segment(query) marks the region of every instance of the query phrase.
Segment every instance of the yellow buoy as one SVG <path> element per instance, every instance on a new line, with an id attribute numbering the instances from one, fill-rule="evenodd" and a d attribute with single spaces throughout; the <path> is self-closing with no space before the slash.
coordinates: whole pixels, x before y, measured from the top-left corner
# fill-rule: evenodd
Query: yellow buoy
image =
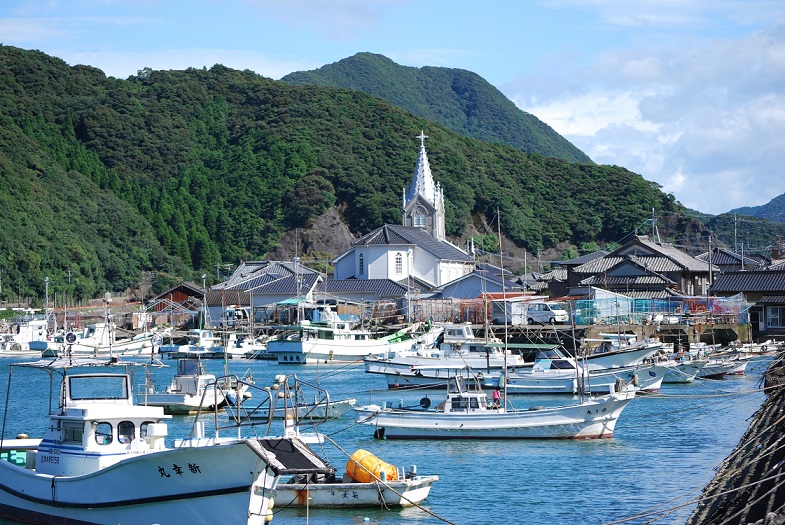
<path id="1" fill-rule="evenodd" d="M 387 481 L 393 481 L 398 479 L 397 470 L 395 466 L 380 459 L 370 452 L 359 448 L 351 457 L 346 466 L 347 472 L 351 478 L 359 482 L 366 483 L 382 479 L 384 472 L 384 479 Z"/>

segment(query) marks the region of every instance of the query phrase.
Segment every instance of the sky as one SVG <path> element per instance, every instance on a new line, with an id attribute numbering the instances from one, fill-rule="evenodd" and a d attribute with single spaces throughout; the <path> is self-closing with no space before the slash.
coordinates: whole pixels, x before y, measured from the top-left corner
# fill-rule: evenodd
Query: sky
<path id="1" fill-rule="evenodd" d="M 740 206 L 761 206 L 785 191 L 785 1 L 776 0 L 432 0 L 4 0 L 0 6 L 0 44 L 37 49 L 73 65 L 84 64 L 102 69 L 107 75 L 125 79 L 146 67 L 158 70 L 222 65 L 278 79 L 290 72 L 315 69 L 365 51 L 381 54 L 402 65 L 459 68 L 475 72 L 498 89 L 521 109 L 539 118 L 600 164 L 622 166 L 654 182 L 688 208 L 716 215 Z"/>

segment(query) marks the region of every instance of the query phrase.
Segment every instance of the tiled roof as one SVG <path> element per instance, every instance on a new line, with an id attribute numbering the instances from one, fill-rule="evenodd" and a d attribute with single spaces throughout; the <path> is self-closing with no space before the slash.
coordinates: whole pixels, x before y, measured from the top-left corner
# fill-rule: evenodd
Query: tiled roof
<path id="1" fill-rule="evenodd" d="M 728 272 L 717 276 L 711 289 L 713 293 L 765 292 L 781 292 L 785 293 L 785 272 L 781 271 L 775 271 L 758 270 L 754 271 L 750 271 Z"/>
<path id="2" fill-rule="evenodd" d="M 590 285 L 595 286 L 611 286 L 615 288 L 622 285 L 637 286 L 641 286 L 648 285 L 661 287 L 676 284 L 671 280 L 659 275 L 650 274 L 646 275 L 616 276 L 606 277 L 602 275 L 594 275 L 579 282 L 581 286 L 586 286 Z"/>
<path id="3" fill-rule="evenodd" d="M 450 243 L 437 239 L 421 228 L 387 224 L 375 230 L 354 242 L 351 246 L 378 245 L 397 245 L 406 246 L 415 245 L 427 251 L 441 260 L 464 261 L 474 261 L 473 257 Z"/>
<path id="4" fill-rule="evenodd" d="M 638 236 L 637 241 L 643 246 L 647 247 L 652 251 L 657 252 L 673 261 L 683 267 L 683 269 L 694 272 L 708 271 L 707 263 L 699 260 L 680 250 L 671 244 L 667 243 L 655 243 L 647 236 Z"/>
<path id="5" fill-rule="evenodd" d="M 588 254 L 566 261 L 560 261 L 559 265 L 560 264 L 567 265 L 572 265 L 576 266 L 584 264 L 605 256 L 609 253 L 601 250 Z"/>
<path id="6" fill-rule="evenodd" d="M 407 287 L 395 281 L 387 279 L 340 279 L 338 280 L 331 279 L 323 281 L 316 289 L 321 292 L 330 293 L 367 293 L 370 295 L 374 295 L 390 297 L 403 297 L 407 292 Z"/>
<path id="7" fill-rule="evenodd" d="M 567 281 L 567 268 L 556 268 L 548 272 L 539 275 L 538 280 L 547 282 L 548 281 Z"/>
<path id="8" fill-rule="evenodd" d="M 785 295 L 765 295 L 760 298 L 756 303 L 779 304 L 785 304 Z"/>
<path id="9" fill-rule="evenodd" d="M 712 265 L 720 266 L 743 265 L 748 269 L 754 269 L 760 266 L 760 261 L 732 252 L 719 248 L 713 248 L 711 256 L 711 261 Z M 695 257 L 703 262 L 708 262 L 710 253 L 706 252 Z"/>
<path id="10" fill-rule="evenodd" d="M 292 261 L 252 261 L 250 262 L 244 262 L 239 266 L 235 270 L 227 280 L 214 286 L 213 288 L 233 289 L 231 288 L 245 289 L 262 285 L 294 275 L 295 271 L 295 263 Z M 297 272 L 306 275 L 318 275 L 318 272 L 309 268 L 301 263 L 297 263 Z"/>
<path id="11" fill-rule="evenodd" d="M 622 294 L 635 299 L 669 299 L 679 295 L 668 289 L 662 289 L 664 290 L 646 291 L 633 291 L 625 292 Z"/>
<path id="12" fill-rule="evenodd" d="M 646 269 L 658 273 L 670 273 L 687 271 L 694 272 L 709 272 L 708 263 L 697 259 L 666 243 L 662 244 L 654 243 L 645 236 L 638 236 L 635 240 L 623 246 L 606 256 L 586 263 L 576 267 L 572 270 L 577 274 L 594 274 L 603 273 L 616 266 L 626 259 Z"/>

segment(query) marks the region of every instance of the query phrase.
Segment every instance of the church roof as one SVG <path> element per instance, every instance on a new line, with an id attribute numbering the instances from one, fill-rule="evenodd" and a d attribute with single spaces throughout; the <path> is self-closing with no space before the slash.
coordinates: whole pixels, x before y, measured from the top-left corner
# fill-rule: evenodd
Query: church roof
<path id="1" fill-rule="evenodd" d="M 466 261 L 474 261 L 473 257 L 448 242 L 437 239 L 424 230 L 415 227 L 386 224 L 361 238 L 352 244 L 353 247 L 373 245 L 399 246 L 403 247 L 410 246 L 417 246 L 430 253 L 441 260 Z"/>

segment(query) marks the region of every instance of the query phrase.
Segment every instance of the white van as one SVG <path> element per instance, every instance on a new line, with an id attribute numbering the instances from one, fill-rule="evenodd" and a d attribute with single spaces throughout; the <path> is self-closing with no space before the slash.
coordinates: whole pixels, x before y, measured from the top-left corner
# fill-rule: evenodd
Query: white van
<path id="1" fill-rule="evenodd" d="M 559 303 L 553 302 L 531 302 L 527 304 L 527 312 L 526 317 L 528 325 L 537 324 L 546 324 L 567 323 L 569 320 L 569 316 Z"/>

